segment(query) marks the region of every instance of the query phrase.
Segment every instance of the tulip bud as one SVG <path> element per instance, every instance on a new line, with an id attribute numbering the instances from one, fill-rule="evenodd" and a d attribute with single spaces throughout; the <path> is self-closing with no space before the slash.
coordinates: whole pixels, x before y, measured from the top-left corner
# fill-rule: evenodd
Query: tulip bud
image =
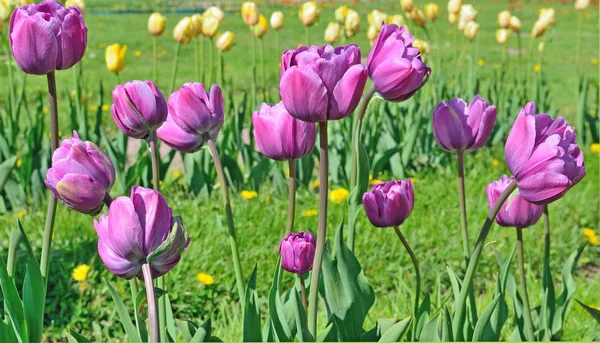
<path id="1" fill-rule="evenodd" d="M 439 14 L 439 6 L 433 2 L 426 5 L 425 6 L 425 12 L 427 17 L 430 21 L 434 21 L 438 18 Z"/>
<path id="2" fill-rule="evenodd" d="M 382 25 L 382 23 L 387 21 L 387 14 L 376 9 L 369 13 L 367 17 L 369 24 L 377 29 L 377 33 L 378 33 Z"/>
<path id="3" fill-rule="evenodd" d="M 210 6 L 212 7 L 207 8 L 203 14 L 202 13 L 203 19 L 204 19 L 208 17 L 212 17 L 216 18 L 219 23 L 223 22 L 224 20 L 225 15 L 223 11 L 218 7 L 214 6 Z"/>
<path id="4" fill-rule="evenodd" d="M 589 6 L 590 2 L 589 0 L 576 0 L 574 5 L 576 10 L 582 11 L 586 9 Z"/>
<path id="5" fill-rule="evenodd" d="M 65 5 L 66 8 L 73 7 L 78 7 L 85 16 L 86 6 L 86 5 L 84 0 L 66 0 Z M 20 0 L 20 5 L 26 4 L 30 4 L 35 3 L 31 0 Z"/>
<path id="6" fill-rule="evenodd" d="M 538 20 L 544 23 L 548 26 L 555 23 L 555 10 L 552 8 L 542 8 L 539 13 L 540 13 L 539 16 Z"/>
<path id="7" fill-rule="evenodd" d="M 203 19 L 202 15 L 198 14 L 195 14 L 191 16 L 191 24 L 193 28 L 192 36 L 197 36 L 201 34 L 202 34 L 202 25 Z"/>
<path id="8" fill-rule="evenodd" d="M 271 27 L 276 31 L 284 27 L 284 16 L 282 12 L 278 11 L 272 13 L 270 20 Z"/>
<path id="9" fill-rule="evenodd" d="M 268 30 L 268 23 L 266 17 L 260 14 L 258 23 L 252 27 L 253 32 L 256 38 L 261 38 L 267 34 Z"/>
<path id="10" fill-rule="evenodd" d="M 401 7 L 404 12 L 410 12 L 413 10 L 414 4 L 414 0 L 400 0 Z"/>
<path id="11" fill-rule="evenodd" d="M 324 39 L 328 44 L 332 44 L 336 42 L 339 38 L 340 34 L 340 25 L 337 23 L 333 22 L 329 22 L 329 23 L 324 33 Z"/>
<path id="12" fill-rule="evenodd" d="M 127 49 L 127 45 L 122 46 L 118 43 L 107 46 L 105 52 L 105 60 L 107 69 L 111 72 L 115 72 L 116 73 L 120 72 L 124 69 L 125 63 L 125 57 Z"/>
<path id="13" fill-rule="evenodd" d="M 410 17 L 413 22 L 418 26 L 422 28 L 424 28 L 426 25 L 425 15 L 422 10 L 416 8 L 411 12 L 410 13 Z"/>
<path id="14" fill-rule="evenodd" d="M 257 5 L 253 2 L 243 2 L 241 8 L 241 12 L 244 22 L 248 25 L 255 25 L 258 23 L 259 19 L 259 15 Z"/>
<path id="15" fill-rule="evenodd" d="M 114 200 L 111 204 L 107 215 L 102 215 L 99 219 L 94 221 L 94 227 L 98 235 L 98 253 L 104 264 L 113 274 L 126 279 L 138 278 L 143 279 L 142 264 L 150 264 L 152 278 L 156 278 L 165 274 L 169 271 L 179 262 L 182 252 L 186 250 L 190 240 L 180 217 L 174 217 L 171 209 L 164 198 L 158 191 L 138 186 L 133 186 L 129 197 L 121 196 Z"/>
<path id="16" fill-rule="evenodd" d="M 499 44 L 501 44 L 501 45 L 506 43 L 510 34 L 510 30 L 506 29 L 500 29 L 496 30 L 496 39 Z"/>
<path id="17" fill-rule="evenodd" d="M 399 226 L 408 218 L 412 211 L 414 206 L 414 191 L 410 179 L 404 180 L 396 180 L 388 182 L 379 183 L 373 186 L 371 191 L 364 193 L 362 200 L 367 217 L 374 226 L 383 228 L 388 227 L 395 227 Z"/>
<path id="18" fill-rule="evenodd" d="M 231 48 L 235 43 L 235 38 L 234 34 L 230 31 L 226 31 L 220 35 L 216 41 L 216 46 L 220 51 L 225 52 L 229 51 Z"/>
<path id="19" fill-rule="evenodd" d="M 519 32 L 521 29 L 521 22 L 519 18 L 513 15 L 514 16 L 511 16 L 509 24 L 511 31 L 515 32 Z"/>
<path id="20" fill-rule="evenodd" d="M 401 26 L 405 24 L 404 18 L 402 15 L 396 14 L 398 15 L 393 15 L 387 18 L 386 24 L 390 25 L 393 24 L 399 26 Z"/>
<path id="21" fill-rule="evenodd" d="M 207 37 L 211 38 L 215 36 L 218 32 L 220 27 L 220 23 L 218 18 L 213 16 L 208 16 L 204 17 L 203 15 L 202 32 L 202 34 Z"/>
<path id="22" fill-rule="evenodd" d="M 379 31 L 376 26 L 370 25 L 369 26 L 367 30 L 367 37 L 369 41 L 373 44 L 379 33 Z"/>
<path id="23" fill-rule="evenodd" d="M 184 17 L 178 22 L 173 31 L 173 36 L 175 40 L 181 44 L 185 44 L 189 43 L 192 38 L 195 34 L 196 29 L 194 28 L 192 19 L 189 16 Z"/>
<path id="24" fill-rule="evenodd" d="M 508 10 L 504 10 L 506 11 L 499 12 L 498 17 L 498 23 L 501 28 L 505 28 L 509 27 L 510 23 L 511 15 L 509 11 Z"/>
<path id="25" fill-rule="evenodd" d="M 449 23 L 453 25 L 457 24 L 459 19 L 459 15 L 455 13 L 449 13 L 448 18 Z"/>
<path id="26" fill-rule="evenodd" d="M 0 21 L 4 22 L 9 20 L 12 14 L 15 9 L 15 2 L 12 0 L 0 0 Z"/>
<path id="27" fill-rule="evenodd" d="M 152 81 L 142 81 L 134 80 L 118 86 L 113 90 L 112 95 L 114 103 L 111 107 L 111 112 L 114 120 L 118 128 L 126 135 L 135 138 L 141 139 L 147 137 L 150 131 L 155 130 L 163 124 L 166 119 L 168 110 L 166 101 L 163 94 Z"/>
<path id="28" fill-rule="evenodd" d="M 462 5 L 461 0 L 449 0 L 448 2 L 448 6 L 447 8 L 449 13 L 456 14 L 458 14 Z"/>
<path id="29" fill-rule="evenodd" d="M 336 21 L 340 24 L 345 24 L 346 18 L 348 14 L 349 10 L 350 9 L 346 6 L 339 6 L 335 11 L 335 15 Z"/>
<path id="30" fill-rule="evenodd" d="M 543 211 L 543 206 L 526 202 L 516 189 L 502 205 L 495 219 L 500 226 L 509 227 L 525 228 L 535 224 L 541 216 Z M 514 178 L 503 175 L 500 180 L 490 183 L 486 188 L 486 193 L 490 211 L 500 196 L 508 186 L 512 182 Z"/>
<path id="31" fill-rule="evenodd" d="M 430 47 L 428 43 L 424 41 L 417 39 L 415 39 L 412 43 L 413 46 L 419 49 L 420 55 L 421 53 L 422 58 L 425 58 L 430 52 Z"/>
<path id="32" fill-rule="evenodd" d="M 290 232 L 280 243 L 279 253 L 281 256 L 281 267 L 285 270 L 289 272 L 301 275 L 306 273 L 312 269 L 316 246 L 316 242 L 312 234 L 302 231 L 297 234 Z"/>
<path id="33" fill-rule="evenodd" d="M 115 168 L 108 156 L 94 143 L 80 140 L 78 134 L 74 130 L 73 137 L 63 140 L 60 147 L 55 150 L 52 157 L 52 167 L 47 171 L 45 185 L 53 192 L 54 196 L 71 208 L 85 214 L 96 215 L 103 209 L 105 199 L 108 195 L 115 181 Z"/>
<path id="34" fill-rule="evenodd" d="M 465 36 L 470 40 L 473 40 L 476 36 L 479 30 L 479 24 L 473 21 L 469 21 L 465 26 L 464 31 Z"/>
<path id="35" fill-rule="evenodd" d="M 459 14 L 459 23 L 462 22 L 465 26 L 468 22 L 475 21 L 478 13 L 474 6 L 470 4 L 466 4 L 461 6 Z"/>
<path id="36" fill-rule="evenodd" d="M 299 11 L 299 17 L 304 26 L 311 26 L 319 20 L 320 10 L 315 1 L 309 1 L 302 4 Z"/>
<path id="37" fill-rule="evenodd" d="M 540 37 L 544 34 L 548 27 L 548 26 L 545 22 L 541 21 L 538 19 L 534 24 L 534 25 L 531 32 L 531 37 L 535 38 L 539 38 Z"/>
<path id="38" fill-rule="evenodd" d="M 359 31 L 361 22 L 360 23 L 360 18 L 359 14 L 355 11 L 351 9 L 350 9 L 347 14 L 344 26 L 345 30 L 345 33 L 347 37 L 352 37 Z"/>
<path id="39" fill-rule="evenodd" d="M 149 17 L 148 22 L 148 30 L 152 36 L 159 36 L 164 32 L 166 25 L 166 17 L 161 14 L 157 12 L 155 12 Z"/>

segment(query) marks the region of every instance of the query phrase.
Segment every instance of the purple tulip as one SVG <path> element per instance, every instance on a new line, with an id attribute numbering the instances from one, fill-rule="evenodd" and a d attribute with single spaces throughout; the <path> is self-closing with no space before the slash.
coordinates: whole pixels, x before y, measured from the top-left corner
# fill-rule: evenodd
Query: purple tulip
<path id="1" fill-rule="evenodd" d="M 313 269 L 313 258 L 314 260 L 316 242 L 312 234 L 302 231 L 297 234 L 290 232 L 281 242 L 279 252 L 282 258 L 282 263 L 281 265 L 284 270 L 297 274 L 304 274 Z"/>
<path id="2" fill-rule="evenodd" d="M 51 0 L 46 0 L 39 4 L 24 5 L 15 10 L 11 17 L 9 28 L 9 35 L 12 52 L 19 67 L 26 73 L 40 75 L 47 74 L 55 70 L 64 70 L 70 68 L 81 60 L 85 53 L 87 42 L 87 29 L 84 23 L 84 16 L 78 7 L 65 8 L 58 2 Z"/>
<path id="3" fill-rule="evenodd" d="M 373 186 L 370 192 L 366 192 L 363 196 L 363 202 L 365 211 L 372 224 L 377 227 L 394 227 L 399 226 L 406 220 L 413 210 L 414 202 L 414 191 L 410 179 L 404 180 L 396 180 L 377 184 Z"/>
<path id="4" fill-rule="evenodd" d="M 114 200 L 111 204 L 107 215 L 103 215 L 93 224 L 99 237 L 98 242 L 98 252 L 103 262 L 111 272 L 120 277 L 127 279 L 131 279 L 136 276 L 143 280 L 142 265 L 149 262 L 153 279 L 165 274 L 179 262 L 182 253 L 187 247 L 190 241 L 180 217 L 174 217 L 164 198 L 158 191 L 138 186 L 132 186 L 130 197 L 121 196 Z"/>
<path id="5" fill-rule="evenodd" d="M 315 124 L 301 121 L 291 116 L 286 110 L 282 102 L 275 105 L 262 104 L 259 110 L 254 112 L 252 118 L 252 123 L 254 127 L 254 135 L 259 151 L 269 158 L 280 161 L 292 159 L 298 159 L 310 153 L 315 146 L 316 138 L 316 128 Z"/>
<path id="6" fill-rule="evenodd" d="M 112 93 L 114 103 L 111 107 L 112 116 L 119 129 L 125 134 L 131 137 L 140 139 L 148 136 L 150 130 L 153 130 L 161 126 L 165 121 L 168 113 L 167 104 L 163 94 L 152 81 L 141 81 L 135 80 L 116 86 Z"/>
<path id="7" fill-rule="evenodd" d="M 473 151 L 483 146 L 490 136 L 496 120 L 497 111 L 495 106 L 489 104 L 477 94 L 468 106 L 465 101 L 459 98 L 454 98 L 449 101 L 439 103 L 433 112 L 433 131 L 435 140 L 441 148 L 447 151 Z"/>
<path id="8" fill-rule="evenodd" d="M 496 217 L 496 221 L 500 226 L 524 228 L 528 227 L 536 223 L 542 215 L 543 210 L 543 206 L 530 203 L 524 200 L 518 191 L 512 193 L 502 206 Z M 486 188 L 489 208 L 491 210 L 500 195 L 513 180 L 513 178 L 503 175 L 500 180 L 490 183 Z"/>
<path id="9" fill-rule="evenodd" d="M 216 85 L 212 85 L 209 95 L 205 90 L 201 83 L 186 83 L 177 91 L 170 95 L 168 102 L 168 109 L 169 113 L 166 121 L 158 130 L 158 137 L 171 147 L 176 150 L 183 152 L 193 152 L 197 150 L 209 139 L 215 139 L 224 121 L 224 107 L 221 89 Z"/>
<path id="10" fill-rule="evenodd" d="M 547 114 L 541 114 L 535 115 L 535 102 L 529 102 L 520 112 L 509 134 L 505 147 L 505 155 L 508 168 L 517 180 L 518 187 L 520 194 L 526 201 L 541 205 L 550 203 L 560 198 L 584 177 L 586 173 L 583 154 L 576 143 L 576 136 L 574 128 L 568 125 L 562 116 L 554 120 Z"/>
<path id="11" fill-rule="evenodd" d="M 92 142 L 80 140 L 78 134 L 74 130 L 73 137 L 63 140 L 60 147 L 54 151 L 52 159 L 52 166 L 47 172 L 45 183 L 55 196 L 69 207 L 82 213 L 96 215 L 103 209 L 104 201 L 115 181 L 115 169 L 110 159 L 99 147 Z"/>
<path id="12" fill-rule="evenodd" d="M 374 86 L 377 92 L 386 100 L 398 102 L 407 100 L 415 94 L 426 82 L 432 70 L 423 62 L 418 48 L 412 46 L 414 38 L 404 26 L 390 25 L 383 23 L 379 34 L 370 51 L 367 62 L 367 67 L 369 76 L 373 81 Z"/>
<path id="13" fill-rule="evenodd" d="M 291 115 L 300 120 L 313 123 L 341 119 L 350 115 L 356 108 L 360 100 L 367 78 L 366 69 L 361 65 L 360 48 L 354 44 L 334 48 L 330 45 L 306 47 L 302 46 L 295 50 L 288 50 L 283 54 L 281 62 L 281 73 L 280 92 L 283 104 Z"/>

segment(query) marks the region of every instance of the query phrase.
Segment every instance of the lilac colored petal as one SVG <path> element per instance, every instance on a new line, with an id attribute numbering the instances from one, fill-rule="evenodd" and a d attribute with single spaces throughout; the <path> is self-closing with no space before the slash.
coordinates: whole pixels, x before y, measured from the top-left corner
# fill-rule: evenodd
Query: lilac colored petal
<path id="1" fill-rule="evenodd" d="M 317 74 L 311 70 L 292 67 L 285 72 L 280 83 L 280 91 L 282 100 L 288 112 L 294 117 L 301 120 L 309 122 L 321 122 L 327 120 L 328 102 L 327 89 Z"/>
<path id="2" fill-rule="evenodd" d="M 515 122 L 508 136 L 505 146 L 505 155 L 507 166 L 513 175 L 517 174 L 520 170 L 527 162 L 533 151 L 535 145 L 536 139 L 535 117 L 532 115 L 535 111 L 535 103 L 530 102 L 522 109 Z"/>
<path id="3" fill-rule="evenodd" d="M 341 119 L 351 114 L 355 110 L 359 103 L 367 80 L 367 70 L 361 65 L 354 65 L 348 69 L 342 78 L 335 87 L 331 104 L 329 119 Z"/>

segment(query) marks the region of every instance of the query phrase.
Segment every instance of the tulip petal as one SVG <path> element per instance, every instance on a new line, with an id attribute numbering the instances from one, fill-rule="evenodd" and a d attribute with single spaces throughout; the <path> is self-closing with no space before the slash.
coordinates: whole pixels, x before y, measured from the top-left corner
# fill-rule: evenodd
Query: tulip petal
<path id="1" fill-rule="evenodd" d="M 202 136 L 196 133 L 190 132 L 181 128 L 173 121 L 172 116 L 169 115 L 163 125 L 157 130 L 157 134 L 160 139 L 172 148 L 181 152 L 191 153 L 199 149 L 205 142 Z"/>
<path id="2" fill-rule="evenodd" d="M 282 100 L 288 112 L 294 117 L 307 122 L 322 122 L 327 120 L 328 102 L 327 89 L 317 74 L 313 71 L 305 68 L 291 67 L 284 74 L 280 83 L 280 92 Z"/>
<path id="3" fill-rule="evenodd" d="M 565 175 L 553 173 L 539 173 L 518 182 L 519 193 L 526 201 L 540 205 L 544 205 L 552 202 L 563 196 L 570 186 L 570 181 Z"/>
<path id="4" fill-rule="evenodd" d="M 91 177 L 83 174 L 65 174 L 62 178 L 56 185 L 56 192 L 60 194 L 60 198 L 64 201 L 66 205 L 82 213 L 94 213 L 99 207 L 102 208 L 104 199 L 106 195 L 105 191 L 101 184 L 100 184 Z"/>
<path id="5" fill-rule="evenodd" d="M 105 240 L 105 243 L 118 255 L 128 260 L 139 260 L 145 257 L 142 249 L 144 242 L 144 233 L 137 213 L 131 200 L 127 197 L 121 196 L 116 199 L 111 203 L 108 214 L 108 233 L 110 237 Z"/>
<path id="6" fill-rule="evenodd" d="M 114 274 L 118 276 L 129 280 L 133 278 L 138 275 L 141 269 L 141 264 L 137 262 L 133 262 L 126 259 L 122 257 L 117 254 L 105 243 L 103 239 L 98 239 L 98 253 L 103 262 L 108 269 Z"/>
<path id="7" fill-rule="evenodd" d="M 171 230 L 172 222 L 172 210 L 167 204 L 163 196 L 158 192 L 154 190 L 137 186 L 131 188 L 131 194 L 130 198 L 140 221 L 141 226 L 144 231 L 144 241 L 143 250 L 145 255 L 147 255 L 159 246 L 166 238 Z"/>
<path id="8" fill-rule="evenodd" d="M 536 139 L 536 133 L 535 116 L 533 115 L 535 112 L 535 103 L 530 102 L 520 112 L 508 136 L 505 146 L 505 155 L 507 166 L 513 175 L 516 175 L 529 159 L 533 150 Z"/>
<path id="9" fill-rule="evenodd" d="M 355 110 L 359 103 L 367 80 L 367 70 L 361 65 L 354 65 L 348 69 L 342 78 L 337 84 L 333 92 L 333 97 L 331 101 L 331 107 L 329 117 L 328 119 L 341 119 L 348 116 Z"/>
<path id="10" fill-rule="evenodd" d="M 24 17 L 16 24 L 11 32 L 12 51 L 17 63 L 22 70 L 30 74 L 43 75 L 53 71 L 56 67 L 56 62 L 58 48 L 55 34 L 59 29 L 57 20 L 53 18 L 47 21 L 40 18 L 32 17 Z"/>

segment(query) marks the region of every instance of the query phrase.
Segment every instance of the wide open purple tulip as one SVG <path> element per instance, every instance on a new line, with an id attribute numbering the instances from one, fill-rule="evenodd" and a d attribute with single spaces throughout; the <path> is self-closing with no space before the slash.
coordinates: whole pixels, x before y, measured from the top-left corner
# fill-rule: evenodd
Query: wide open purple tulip
<path id="1" fill-rule="evenodd" d="M 70 68 L 81 60 L 85 53 L 87 42 L 87 29 L 84 23 L 84 17 L 79 7 L 72 7 L 66 8 L 58 2 L 51 0 L 46 0 L 39 4 L 24 5 L 15 10 L 11 17 L 9 28 L 9 35 L 12 52 L 19 67 L 26 73 L 40 75 L 47 74 L 55 70 L 64 70 Z"/>
<path id="2" fill-rule="evenodd" d="M 526 228 L 536 223 L 542 215 L 543 210 L 543 206 L 534 204 L 528 202 L 520 195 L 518 191 L 514 191 L 501 207 L 496 217 L 496 221 L 500 226 L 509 227 Z M 504 174 L 500 180 L 492 182 L 486 188 L 486 192 L 490 211 L 499 197 L 509 184 L 513 181 L 513 177 L 508 177 Z"/>
<path id="3" fill-rule="evenodd" d="M 63 140 L 60 147 L 55 150 L 52 157 L 52 166 L 47 172 L 45 183 L 55 196 L 69 207 L 79 212 L 92 215 L 96 215 L 102 210 L 105 198 L 109 193 L 115 181 L 115 169 L 113 164 L 106 154 L 96 145 L 92 142 L 80 140 L 78 134 L 74 130 L 73 137 Z"/>
<path id="4" fill-rule="evenodd" d="M 435 140 L 441 148 L 447 151 L 472 151 L 481 147 L 486 143 L 492 131 L 496 120 L 497 110 L 495 106 L 489 104 L 477 94 L 468 106 L 465 101 L 459 98 L 454 98 L 449 101 L 439 103 L 433 112 L 433 131 Z"/>
<path id="5" fill-rule="evenodd" d="M 127 279 L 138 278 L 143 279 L 142 270 L 142 264 L 149 263 L 153 279 L 165 274 L 179 262 L 182 253 L 187 247 L 190 241 L 180 217 L 173 217 L 171 208 L 167 204 L 164 198 L 158 191 L 138 186 L 132 186 L 130 197 L 121 196 L 114 200 L 111 204 L 107 215 L 103 215 L 93 224 L 99 237 L 98 242 L 98 252 L 103 262 L 111 272 L 120 277 Z"/>
<path id="6" fill-rule="evenodd" d="M 215 139 L 224 121 L 224 107 L 221 89 L 216 85 L 211 85 L 210 94 L 205 91 L 204 86 L 200 83 L 186 83 L 178 90 L 171 94 L 168 101 L 168 114 L 166 122 L 157 130 L 158 137 L 171 147 L 176 150 L 183 152 L 193 152 L 199 149 L 209 139 Z"/>
<path id="7" fill-rule="evenodd" d="M 330 45 L 306 47 L 302 46 L 295 50 L 288 50 L 283 54 L 281 62 L 281 80 L 279 88 L 283 104 L 289 113 L 294 117 L 303 121 L 314 123 L 340 119 L 347 117 L 355 110 L 360 100 L 367 78 L 366 69 L 361 65 L 360 48 L 353 44 L 334 48 Z"/>
<path id="8" fill-rule="evenodd" d="M 363 198 L 364 208 L 368 218 L 375 227 L 394 227 L 399 226 L 406 220 L 413 210 L 414 204 L 414 191 L 410 179 L 404 180 L 396 180 L 377 184 L 373 186 L 370 192 L 364 193 Z"/>
<path id="9" fill-rule="evenodd" d="M 286 110 L 282 102 L 275 105 L 262 104 L 259 110 L 254 112 L 252 118 L 252 123 L 254 127 L 254 135 L 259 151 L 269 158 L 280 161 L 292 159 L 298 159 L 310 153 L 315 146 L 316 138 L 316 128 L 315 124 L 302 121 L 291 116 Z"/>
<path id="10" fill-rule="evenodd" d="M 156 129 L 162 125 L 166 119 L 168 111 L 166 100 L 163 94 L 152 81 L 142 81 L 134 80 L 118 86 L 113 90 L 112 95 L 114 102 L 111 108 L 112 115 L 115 122 L 119 129 L 125 134 L 131 137 L 140 139 L 147 137 L 150 130 Z"/>
<path id="11" fill-rule="evenodd" d="M 315 251 L 316 242 L 312 234 L 302 231 L 297 234 L 290 232 L 281 242 L 279 252 L 282 258 L 282 263 L 281 265 L 284 270 L 297 274 L 304 274 L 311 270 L 312 270 Z"/>
<path id="12" fill-rule="evenodd" d="M 508 168 L 516 179 L 520 195 L 529 202 L 541 205 L 550 203 L 560 198 L 584 177 L 586 173 L 583 154 L 576 143 L 576 136 L 574 128 L 568 125 L 562 116 L 554 120 L 547 114 L 541 114 L 535 115 L 535 102 L 529 102 L 520 112 L 509 134 L 505 147 L 505 156 Z"/>
<path id="13" fill-rule="evenodd" d="M 432 70 L 423 62 L 418 48 L 412 46 L 414 38 L 405 26 L 389 25 L 383 23 L 380 32 L 369 53 L 367 64 L 368 73 L 373 82 L 376 91 L 386 100 L 398 102 L 407 100 L 415 94 L 426 82 Z"/>

